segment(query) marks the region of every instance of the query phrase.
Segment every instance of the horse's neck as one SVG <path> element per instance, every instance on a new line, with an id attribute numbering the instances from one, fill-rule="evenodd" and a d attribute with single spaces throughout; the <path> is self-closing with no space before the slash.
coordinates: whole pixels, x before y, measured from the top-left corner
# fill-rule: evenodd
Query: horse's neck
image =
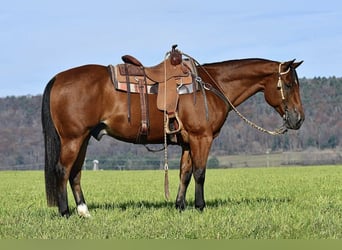
<path id="1" fill-rule="evenodd" d="M 238 106 L 250 97 L 259 92 L 263 90 L 263 85 L 261 84 L 260 83 L 259 79 L 249 78 L 244 78 L 240 79 L 230 80 L 221 83 L 225 91 L 225 94 L 233 104 L 234 106 Z"/>
<path id="2" fill-rule="evenodd" d="M 242 64 L 237 66 L 230 62 L 228 63 L 221 63 L 208 67 L 208 71 L 213 77 L 216 82 L 220 84 L 224 91 L 226 95 L 233 104 L 235 106 L 237 106 L 258 92 L 263 91 L 266 78 L 271 74 L 265 70 L 259 70 L 261 68 L 258 66 L 257 70 L 253 69 L 252 68 L 251 64 Z"/>

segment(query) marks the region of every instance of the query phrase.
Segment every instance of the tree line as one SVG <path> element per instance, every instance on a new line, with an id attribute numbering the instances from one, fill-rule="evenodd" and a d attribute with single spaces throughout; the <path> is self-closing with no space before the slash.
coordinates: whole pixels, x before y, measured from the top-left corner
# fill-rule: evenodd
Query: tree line
<path id="1" fill-rule="evenodd" d="M 250 127 L 233 112 L 230 113 L 218 137 L 214 141 L 211 152 L 211 163 L 214 165 L 218 156 L 243 153 L 252 154 L 263 154 L 271 152 L 302 151 L 314 148 L 319 150 L 341 148 L 342 128 L 342 78 L 330 77 L 317 77 L 310 79 L 304 78 L 300 79 L 301 97 L 306 117 L 301 129 L 297 131 L 291 131 L 281 136 L 273 136 L 267 135 Z M 18 97 L 12 96 L 0 98 L 0 169 L 43 169 L 44 163 L 44 149 L 40 114 L 42 95 L 35 96 L 22 96 Z M 154 154 L 147 151 L 143 146 L 125 143 L 107 137 L 98 142 L 94 139 L 90 140 L 85 164 L 90 166 L 93 159 L 97 159 L 109 168 L 137 168 L 141 166 L 145 168 L 159 168 L 163 163 L 163 153 Z M 282 120 L 279 116 L 265 101 L 262 93 L 258 93 L 239 106 L 239 111 L 252 121 L 264 127 L 271 129 L 277 128 L 282 124 Z M 169 146 L 170 165 L 178 167 L 180 149 L 176 146 Z M 156 149 L 162 145 L 154 145 Z"/>

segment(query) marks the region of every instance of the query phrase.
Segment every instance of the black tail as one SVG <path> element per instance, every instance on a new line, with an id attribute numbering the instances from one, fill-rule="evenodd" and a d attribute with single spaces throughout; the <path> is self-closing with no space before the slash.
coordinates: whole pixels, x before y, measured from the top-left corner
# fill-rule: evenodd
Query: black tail
<path id="1" fill-rule="evenodd" d="M 51 89 L 55 81 L 53 77 L 47 85 L 44 92 L 42 102 L 42 110 L 41 114 L 42 118 L 42 126 L 44 135 L 45 149 L 45 182 L 47 202 L 49 206 L 58 206 L 57 187 L 57 173 L 56 169 L 60 153 L 61 148 L 59 135 L 58 135 L 51 116 L 50 109 L 50 95 Z"/>

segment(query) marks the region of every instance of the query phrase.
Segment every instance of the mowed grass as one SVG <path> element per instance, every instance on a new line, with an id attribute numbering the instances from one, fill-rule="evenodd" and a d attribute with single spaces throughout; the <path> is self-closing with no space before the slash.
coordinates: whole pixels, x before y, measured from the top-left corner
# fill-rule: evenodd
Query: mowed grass
<path id="1" fill-rule="evenodd" d="M 44 173 L 40 171 L 12 171 L 0 172 L 0 239 L 7 239 L 113 239 L 342 239 L 342 166 L 320 166 L 322 167 L 230 169 L 221 170 L 207 169 L 205 192 L 207 207 L 202 213 L 193 208 L 194 198 L 194 181 L 190 183 L 188 194 L 188 208 L 182 213 L 173 208 L 178 186 L 178 171 L 169 171 L 170 181 L 170 190 L 172 201 L 165 201 L 163 191 L 164 171 L 84 171 L 82 178 L 83 188 L 92 218 L 88 219 L 79 218 L 75 211 L 75 204 L 69 189 L 69 200 L 73 215 L 68 219 L 58 217 L 57 208 L 47 208 L 44 187 Z"/>

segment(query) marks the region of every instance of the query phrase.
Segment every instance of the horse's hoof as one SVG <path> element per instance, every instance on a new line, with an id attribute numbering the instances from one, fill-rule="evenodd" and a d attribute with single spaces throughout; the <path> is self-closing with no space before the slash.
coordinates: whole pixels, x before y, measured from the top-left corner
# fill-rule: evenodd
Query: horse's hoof
<path id="1" fill-rule="evenodd" d="M 175 205 L 176 209 L 177 209 L 181 212 L 185 210 L 186 206 L 184 201 L 180 201 L 179 203 L 177 200 Z"/>
<path id="2" fill-rule="evenodd" d="M 70 217 L 70 213 L 69 210 L 65 210 L 67 211 L 60 212 L 60 215 L 63 217 L 68 219 Z"/>
<path id="3" fill-rule="evenodd" d="M 196 210 L 200 211 L 198 212 L 203 212 L 203 211 L 205 207 L 205 203 L 202 204 L 196 205 L 195 206 Z"/>
<path id="4" fill-rule="evenodd" d="M 89 212 L 88 208 L 86 204 L 81 204 L 77 206 L 77 211 L 79 216 L 85 218 L 90 218 L 91 216 Z"/>

